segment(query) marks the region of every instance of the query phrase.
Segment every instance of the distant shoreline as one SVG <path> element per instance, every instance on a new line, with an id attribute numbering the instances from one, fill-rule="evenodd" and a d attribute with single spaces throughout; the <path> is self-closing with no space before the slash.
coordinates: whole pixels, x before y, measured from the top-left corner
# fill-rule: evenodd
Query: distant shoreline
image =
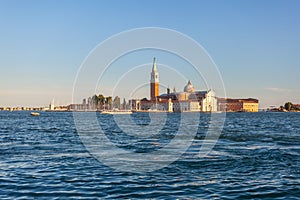
<path id="1" fill-rule="evenodd" d="M 158 111 L 150 111 L 144 110 L 146 111 L 133 111 L 133 113 L 210 113 L 214 114 L 223 113 L 300 113 L 300 111 L 278 111 L 262 110 L 258 112 L 254 112 L 236 111 L 229 111 L 219 112 L 221 111 L 215 112 L 210 112 L 194 111 L 188 112 L 190 111 L 176 112 L 170 112 L 164 111 L 166 112 L 161 111 L 157 112 Z M 52 110 L 54 111 L 44 110 L 0 110 L 0 112 L 30 112 L 35 111 L 49 113 L 64 113 L 69 112 L 67 113 L 74 112 L 82 113 L 87 112 L 92 112 L 101 113 L 101 111 L 96 111 L 90 110 L 85 111 L 81 110 L 72 111 L 66 110 Z"/>

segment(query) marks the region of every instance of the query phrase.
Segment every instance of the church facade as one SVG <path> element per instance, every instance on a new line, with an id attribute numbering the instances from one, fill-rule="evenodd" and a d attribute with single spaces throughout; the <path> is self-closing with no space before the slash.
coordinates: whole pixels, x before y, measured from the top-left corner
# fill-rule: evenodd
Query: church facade
<path id="1" fill-rule="evenodd" d="M 178 92 L 174 89 L 172 93 L 168 87 L 165 94 L 159 95 L 159 76 L 156 64 L 156 59 L 154 58 L 151 74 L 150 81 L 150 100 L 145 98 L 141 100 L 137 99 L 130 100 L 130 104 L 133 111 L 152 112 L 217 112 L 217 100 L 215 92 L 211 89 L 206 91 L 195 91 L 194 87 L 190 80 L 184 88 L 183 92 Z"/>

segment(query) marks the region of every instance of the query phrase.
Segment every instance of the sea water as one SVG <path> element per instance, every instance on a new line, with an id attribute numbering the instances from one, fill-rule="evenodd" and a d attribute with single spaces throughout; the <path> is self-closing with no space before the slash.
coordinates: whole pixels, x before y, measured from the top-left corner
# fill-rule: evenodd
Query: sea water
<path id="1" fill-rule="evenodd" d="M 96 198 L 103 199 L 123 198 L 130 199 L 140 198 L 165 199 L 169 198 L 188 199 L 300 199 L 300 113 L 227 113 L 225 122 L 222 132 L 215 145 L 208 155 L 199 157 L 198 152 L 209 125 L 210 114 L 200 114 L 199 125 L 192 144 L 176 161 L 158 170 L 142 173 L 126 172 L 114 169 L 102 163 L 89 152 L 82 142 L 74 123 L 73 114 L 68 112 L 42 112 L 39 117 L 30 116 L 30 112 L 9 112 L 1 111 L 0 116 L 0 199 L 49 199 L 53 198 L 60 199 L 92 199 Z M 109 140 L 119 148 L 136 153 L 156 151 L 171 142 L 178 127 L 178 117 L 186 113 L 176 113 L 168 114 L 168 118 L 160 133 L 150 138 L 136 139 L 134 135 L 129 136 L 117 125 L 112 116 L 105 116 L 97 113 L 96 117 Z M 135 113 L 130 116 L 137 125 L 147 127 L 152 120 L 148 113 Z"/>

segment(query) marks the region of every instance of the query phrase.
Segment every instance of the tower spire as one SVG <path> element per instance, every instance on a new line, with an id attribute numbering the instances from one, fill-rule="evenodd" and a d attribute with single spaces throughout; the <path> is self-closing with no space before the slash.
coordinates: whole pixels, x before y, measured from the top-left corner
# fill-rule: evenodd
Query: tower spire
<path id="1" fill-rule="evenodd" d="M 153 61 L 153 66 L 152 71 L 155 72 L 157 71 L 156 62 L 156 58 L 154 56 Z"/>

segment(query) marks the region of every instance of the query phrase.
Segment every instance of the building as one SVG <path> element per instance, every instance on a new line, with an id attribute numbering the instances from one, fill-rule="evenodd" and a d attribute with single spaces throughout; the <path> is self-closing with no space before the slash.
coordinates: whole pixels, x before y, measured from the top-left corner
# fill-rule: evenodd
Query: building
<path id="1" fill-rule="evenodd" d="M 292 109 L 296 110 L 300 110 L 300 104 L 292 104 Z"/>
<path id="2" fill-rule="evenodd" d="M 187 111 L 192 112 L 196 111 L 205 112 L 216 112 L 217 110 L 217 99 L 214 91 L 213 90 L 203 91 L 195 91 L 191 81 L 188 81 L 187 85 L 184 87 L 184 91 L 182 92 L 178 92 L 174 91 L 173 93 L 169 93 L 169 89 L 167 89 L 167 93 L 162 95 L 158 96 L 158 102 L 165 100 L 171 99 L 173 104 L 173 109 L 171 109 L 175 112 L 183 112 Z"/>
<path id="3" fill-rule="evenodd" d="M 176 112 L 197 112 L 201 111 L 201 109 L 200 105 L 198 101 L 184 100 L 186 101 L 173 101 L 173 111 Z"/>
<path id="4" fill-rule="evenodd" d="M 159 95 L 159 76 L 156 64 L 156 60 L 154 57 L 153 64 L 151 73 L 150 84 L 150 100 L 145 98 L 141 100 L 137 99 L 130 100 L 130 106 L 133 111 L 153 111 L 160 112 L 158 111 L 171 112 L 217 112 L 217 100 L 215 92 L 213 90 L 203 91 L 195 91 L 194 87 L 190 80 L 188 82 L 186 86 L 184 87 L 183 92 L 176 92 L 175 87 L 173 92 L 171 93 L 169 88 L 167 88 L 167 93 Z"/>
<path id="5" fill-rule="evenodd" d="M 218 109 L 219 111 L 234 112 L 258 112 L 258 110 L 259 100 L 251 98 L 245 99 L 240 99 L 222 98 L 218 98 Z"/>
<path id="6" fill-rule="evenodd" d="M 156 58 L 154 57 L 152 70 L 151 74 L 150 87 L 150 98 L 153 102 L 159 94 L 159 77 L 156 65 Z"/>
<path id="7" fill-rule="evenodd" d="M 85 111 L 83 112 L 93 111 L 93 112 L 97 111 L 97 109 L 94 105 L 90 104 L 69 104 L 66 108 L 67 111 Z"/>
<path id="8" fill-rule="evenodd" d="M 54 99 L 50 102 L 49 106 L 49 110 L 52 111 L 55 109 L 54 100 Z"/>

